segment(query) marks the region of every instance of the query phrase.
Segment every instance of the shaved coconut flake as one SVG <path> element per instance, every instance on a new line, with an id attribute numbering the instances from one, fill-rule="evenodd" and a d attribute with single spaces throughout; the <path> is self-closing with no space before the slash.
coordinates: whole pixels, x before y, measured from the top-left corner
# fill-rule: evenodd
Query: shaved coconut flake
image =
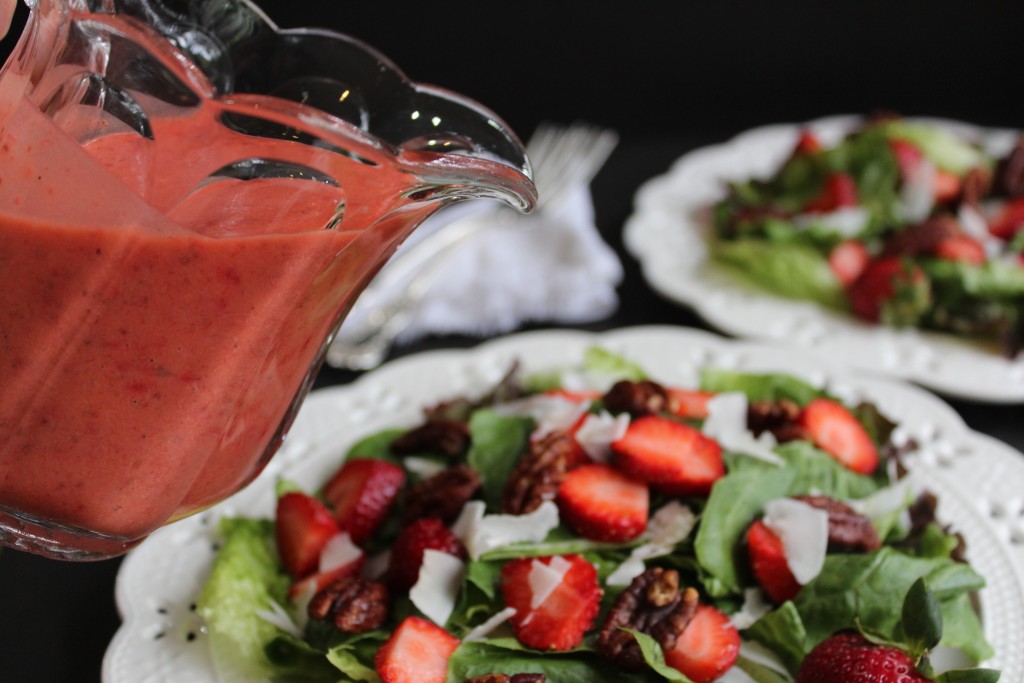
<path id="1" fill-rule="evenodd" d="M 922 158 L 920 162 L 904 178 L 900 190 L 898 210 L 901 217 L 910 222 L 919 222 L 928 217 L 934 205 L 936 168 L 932 162 L 926 158 Z"/>
<path id="2" fill-rule="evenodd" d="M 598 391 L 603 393 L 610 389 L 613 384 L 621 378 L 609 373 L 602 373 L 591 371 L 582 371 L 570 371 L 563 373 L 561 385 L 565 390 L 573 392 Z"/>
<path id="3" fill-rule="evenodd" d="M 410 590 L 409 595 L 410 599 L 417 609 L 438 625 L 443 627 L 454 609 L 459 593 L 465 571 L 465 564 L 457 557 L 448 553 L 427 548 L 424 552 L 417 582 Z"/>
<path id="4" fill-rule="evenodd" d="M 780 466 L 786 462 L 772 450 L 777 444 L 773 435 L 767 431 L 755 438 L 747 426 L 747 417 L 748 401 L 746 395 L 741 392 L 727 392 L 716 395 L 707 402 L 708 416 L 703 423 L 702 432 L 719 443 L 726 450 L 753 457 Z"/>
<path id="5" fill-rule="evenodd" d="M 821 226 L 844 237 L 856 237 L 864 230 L 868 223 L 869 213 L 863 207 L 855 206 L 853 207 L 842 207 L 830 212 L 825 213 L 803 214 L 795 217 L 793 223 L 799 227 L 807 227 L 811 225 Z"/>
<path id="6" fill-rule="evenodd" d="M 274 600 L 269 600 L 269 609 L 256 611 L 256 616 L 287 633 L 298 638 L 303 638 L 303 631 L 295 622 L 284 608 Z"/>
<path id="7" fill-rule="evenodd" d="M 774 606 L 765 599 L 763 592 L 758 588 L 749 588 L 744 591 L 744 601 L 739 611 L 729 616 L 732 623 L 738 630 L 747 629 L 772 610 Z"/>
<path id="8" fill-rule="evenodd" d="M 788 566 L 794 577 L 801 585 L 807 584 L 819 574 L 823 566 L 826 554 L 828 541 L 828 513 L 803 502 L 789 498 L 772 500 L 764 506 L 764 524 L 781 539 Z"/>
<path id="9" fill-rule="evenodd" d="M 539 438 L 556 431 L 566 431 L 576 423 L 588 409 L 588 404 L 575 401 L 563 396 L 549 395 L 537 395 L 495 407 L 495 411 L 503 415 L 514 415 L 532 418 L 536 424 L 533 434 L 534 438 Z"/>
<path id="10" fill-rule="evenodd" d="M 958 211 L 958 219 L 965 233 L 969 236 L 980 241 L 984 241 L 992 237 L 988 229 L 988 224 L 984 216 L 973 206 L 967 203 L 962 203 Z"/>
<path id="11" fill-rule="evenodd" d="M 848 505 L 858 513 L 873 520 L 887 516 L 897 511 L 905 508 L 917 498 L 916 486 L 909 479 L 904 479 L 891 486 L 878 491 L 867 498 L 847 501 Z"/>
<path id="12" fill-rule="evenodd" d="M 522 515 L 508 515 L 502 514 L 484 515 L 484 504 L 480 501 L 469 501 L 453 526 L 452 531 L 463 542 L 471 559 L 477 559 L 486 552 L 518 542 L 539 542 L 544 540 L 550 531 L 558 526 L 559 522 L 558 508 L 553 501 L 544 501 L 535 511 Z"/>
<path id="13" fill-rule="evenodd" d="M 518 612 L 515 608 L 508 607 L 493 615 L 485 621 L 472 629 L 463 637 L 462 642 L 472 642 L 484 640 L 498 627 L 507 621 Z"/>
<path id="14" fill-rule="evenodd" d="M 615 586 L 627 586 L 646 569 L 645 560 L 671 554 L 675 546 L 687 538 L 696 524 L 696 516 L 689 507 L 673 500 L 662 507 L 652 516 L 644 535 L 646 542 L 634 548 L 627 559 L 620 564 L 607 578 L 606 583 Z"/>
<path id="15" fill-rule="evenodd" d="M 328 540 L 321 552 L 319 560 L 319 573 L 330 571 L 346 565 L 362 557 L 364 551 L 352 542 L 350 535 L 346 532 L 340 532 Z"/>
<path id="16" fill-rule="evenodd" d="M 672 500 L 657 510 L 650 519 L 644 537 L 653 544 L 674 546 L 687 538 L 696 524 L 697 518 L 692 509 L 676 500 Z"/>
<path id="17" fill-rule="evenodd" d="M 562 582 L 565 575 L 572 566 L 570 562 L 561 556 L 553 556 L 547 564 L 536 559 L 532 561 L 530 571 L 527 578 L 531 593 L 531 610 L 535 610 L 540 607 Z"/>
<path id="18" fill-rule="evenodd" d="M 317 592 L 316 584 L 312 581 L 307 581 L 302 587 L 299 593 L 289 600 L 294 608 L 294 622 L 300 631 L 304 632 L 309 619 L 308 614 L 308 606 Z"/>
<path id="19" fill-rule="evenodd" d="M 411 456 L 403 458 L 403 464 L 406 470 L 415 475 L 420 479 L 428 479 L 445 470 L 447 465 L 437 460 L 415 456 Z"/>
<path id="20" fill-rule="evenodd" d="M 612 416 L 609 412 L 602 411 L 599 415 L 589 414 L 574 435 L 577 442 L 590 457 L 599 462 L 605 462 L 609 460 L 611 453 L 611 444 L 624 436 L 630 422 L 630 417 L 628 413 L 622 413 L 617 416 Z"/>

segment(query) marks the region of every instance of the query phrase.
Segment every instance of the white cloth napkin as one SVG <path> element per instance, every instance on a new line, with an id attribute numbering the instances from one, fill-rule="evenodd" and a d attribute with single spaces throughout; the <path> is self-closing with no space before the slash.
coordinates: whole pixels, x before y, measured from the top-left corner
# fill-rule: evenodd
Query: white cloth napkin
<path id="1" fill-rule="evenodd" d="M 565 199 L 525 217 L 507 209 L 497 209 L 491 201 L 471 202 L 442 211 L 424 223 L 402 249 L 406 249 L 465 216 L 494 221 L 435 258 L 444 262 L 428 266 L 433 272 L 428 289 L 411 314 L 408 325 L 397 338 L 403 344 L 429 334 L 462 334 L 485 337 L 513 330 L 527 322 L 582 323 L 601 319 L 611 314 L 619 304 L 615 289 L 623 277 L 622 266 L 617 256 L 601 238 L 594 223 L 594 211 L 589 187 L 581 186 L 565 194 Z M 373 302 L 360 298 L 340 330 L 339 338 L 359 327 Z M 376 299 L 392 297 L 408 283 L 403 279 Z M 379 278 L 386 281 L 387 265 Z"/>

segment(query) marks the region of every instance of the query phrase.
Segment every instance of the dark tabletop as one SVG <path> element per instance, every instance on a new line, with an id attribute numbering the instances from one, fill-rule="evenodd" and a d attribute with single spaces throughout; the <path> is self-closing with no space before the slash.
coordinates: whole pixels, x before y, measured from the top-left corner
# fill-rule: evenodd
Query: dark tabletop
<path id="1" fill-rule="evenodd" d="M 1020 126 L 1019 82 L 1010 83 L 1007 74 L 1020 73 L 1024 3 L 881 2 L 833 3 L 601 3 L 565 2 L 480 3 L 360 4 L 332 0 L 324 2 L 263 3 L 281 26 L 326 25 L 360 37 L 394 59 L 415 79 L 442 85 L 477 99 L 500 113 L 525 139 L 540 120 L 567 122 L 580 118 L 619 129 L 622 142 L 592 186 L 600 234 L 620 253 L 625 267 L 618 311 L 610 318 L 580 329 L 603 330 L 638 324 L 669 324 L 707 328 L 693 313 L 662 298 L 645 283 L 637 264 L 622 248 L 621 231 L 639 184 L 665 170 L 682 153 L 764 123 L 801 121 L 825 115 L 882 109 L 963 119 L 988 125 Z M 0 682 L 98 682 L 103 651 L 120 623 L 112 597 L 118 560 L 80 564 L 60 563 L 0 549 Z M 971 427 L 1024 450 L 1021 407 L 949 401 Z M 461 337 L 430 338 L 393 352 L 397 356 L 438 348 L 471 346 L 481 340 Z M 318 377 L 317 387 L 350 382 L 357 374 L 324 368 Z"/>

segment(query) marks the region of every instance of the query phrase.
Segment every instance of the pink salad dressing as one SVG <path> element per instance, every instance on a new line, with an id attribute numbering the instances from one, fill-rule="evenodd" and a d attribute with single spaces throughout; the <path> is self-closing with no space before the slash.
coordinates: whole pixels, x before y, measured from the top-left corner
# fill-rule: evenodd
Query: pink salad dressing
<path id="1" fill-rule="evenodd" d="M 330 153 L 309 148 L 304 160 L 329 169 L 342 187 L 306 179 L 223 179 L 192 189 L 200 180 L 230 161 L 251 156 L 277 158 L 286 142 L 243 136 L 212 135 L 218 125 L 204 108 L 153 120 L 153 141 L 132 133 L 106 135 L 83 146 L 63 131 L 74 130 L 74 122 L 52 120 L 30 104 L 0 88 L 0 505 L 40 518 L 124 539 L 138 539 L 165 522 L 213 504 L 256 475 L 276 445 L 276 433 L 338 318 L 368 277 L 428 207 L 411 203 L 400 218 L 376 222 L 413 181 L 391 164 L 370 165 L 332 154 L 333 160 L 311 158 Z M 143 184 L 139 170 L 150 163 L 174 170 L 157 183 Z M 342 203 L 346 208 L 342 224 L 325 229 Z"/>

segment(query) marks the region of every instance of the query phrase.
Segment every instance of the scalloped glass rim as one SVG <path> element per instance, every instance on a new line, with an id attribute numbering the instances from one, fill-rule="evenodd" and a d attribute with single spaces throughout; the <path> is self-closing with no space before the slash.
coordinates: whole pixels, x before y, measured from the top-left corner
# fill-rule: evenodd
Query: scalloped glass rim
<path id="1" fill-rule="evenodd" d="M 599 334 L 564 331 L 545 331 L 508 336 L 467 351 L 438 351 L 411 356 L 383 366 L 350 385 L 313 392 L 303 406 L 284 448 L 261 476 L 247 489 L 207 512 L 159 530 L 126 557 L 117 579 L 116 598 L 124 623 L 109 646 L 102 669 L 105 683 L 134 683 L 141 680 L 187 680 L 198 683 L 233 680 L 215 673 L 200 622 L 191 609 L 213 557 L 212 532 L 219 517 L 236 514 L 271 516 L 274 504 L 273 481 L 282 475 L 312 489 L 335 469 L 347 447 L 361 436 L 386 427 L 416 424 L 422 405 L 458 395 L 483 393 L 503 375 L 512 359 L 519 359 L 527 372 L 576 364 L 587 347 L 598 343 L 639 362 L 654 377 L 686 386 L 695 383 L 699 367 L 708 366 L 793 373 L 848 400 L 869 399 L 900 423 L 904 435 L 917 439 L 923 448 L 910 460 L 911 471 L 939 495 L 939 516 L 966 536 L 970 561 L 987 579 L 989 586 L 978 595 L 986 631 L 998 655 L 986 665 L 1002 670 L 1006 681 L 1024 679 L 1024 564 L 1024 456 L 995 439 L 970 431 L 949 405 L 919 388 L 890 380 L 850 374 L 798 351 L 765 344 L 730 341 L 708 333 L 675 327 L 637 327 Z"/>
<path id="2" fill-rule="evenodd" d="M 801 129 L 810 127 L 827 145 L 835 142 L 861 119 L 847 115 L 820 119 L 802 124 L 781 124 L 752 129 L 726 142 L 694 150 L 678 159 L 666 173 L 646 181 L 636 194 L 633 214 L 627 219 L 624 230 L 625 247 L 640 261 L 643 276 L 656 291 L 676 302 L 692 308 L 711 325 L 733 336 L 777 342 L 820 353 L 825 357 L 873 373 L 910 380 L 949 396 L 996 403 L 1024 403 L 1024 355 L 1009 361 L 991 347 L 943 334 L 868 325 L 810 302 L 787 299 L 736 281 L 710 263 L 701 230 L 700 213 L 722 196 L 726 181 L 770 174 L 789 153 Z M 1006 150 L 1019 132 L 1006 129 L 988 129 L 961 122 L 930 118 L 918 118 L 980 139 L 996 150 Z"/>

